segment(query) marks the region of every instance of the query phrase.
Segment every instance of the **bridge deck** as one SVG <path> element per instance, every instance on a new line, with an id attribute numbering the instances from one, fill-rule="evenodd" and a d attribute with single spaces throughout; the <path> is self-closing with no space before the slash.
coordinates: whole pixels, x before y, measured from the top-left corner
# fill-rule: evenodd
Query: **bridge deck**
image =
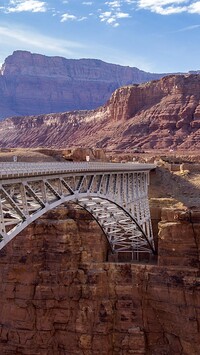
<path id="1" fill-rule="evenodd" d="M 150 164 L 126 163 L 115 163 L 93 162 L 77 162 L 55 163 L 32 163 L 10 162 L 0 162 L 0 178 L 22 176 L 28 176 L 54 174 L 68 173 L 77 172 L 113 172 L 144 171 L 148 171 L 155 168 L 155 164 Z"/>

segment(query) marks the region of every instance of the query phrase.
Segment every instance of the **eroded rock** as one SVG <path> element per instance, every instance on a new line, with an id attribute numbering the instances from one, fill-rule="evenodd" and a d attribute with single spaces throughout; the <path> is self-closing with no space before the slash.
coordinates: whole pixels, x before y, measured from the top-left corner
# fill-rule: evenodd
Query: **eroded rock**
<path id="1" fill-rule="evenodd" d="M 0 294 L 1 298 L 0 317 L 1 321 L 0 334 L 0 354 L 37 355 L 41 354 L 90 355 L 148 355 L 178 354 L 191 355 L 198 355 L 200 343 L 199 324 L 199 299 L 200 279 L 197 264 L 189 265 L 189 260 L 198 260 L 199 241 L 194 242 L 193 229 L 199 235 L 199 211 L 193 213 L 193 228 L 190 220 L 173 218 L 182 211 L 162 211 L 162 220 L 160 224 L 159 251 L 159 265 L 151 265 L 128 263 L 114 263 L 106 262 L 108 247 L 106 240 L 98 226 L 84 210 L 71 208 L 61 208 L 51 212 L 28 227 L 1 251 L 0 264 Z M 176 251 L 171 250 L 176 243 Z"/>

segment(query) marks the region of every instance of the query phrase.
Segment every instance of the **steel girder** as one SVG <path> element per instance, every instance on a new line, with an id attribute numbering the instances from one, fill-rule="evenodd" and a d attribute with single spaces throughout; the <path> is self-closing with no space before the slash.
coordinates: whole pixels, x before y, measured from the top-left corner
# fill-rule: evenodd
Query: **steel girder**
<path id="1" fill-rule="evenodd" d="M 144 253 L 155 253 L 149 208 L 148 195 L 149 170 L 155 166 L 151 165 L 141 164 L 123 164 L 79 163 L 29 164 L 13 163 L 11 164 L 1 163 L 0 200 L 0 249 L 2 248 L 27 226 L 46 212 L 60 205 L 69 201 L 73 201 L 87 210 L 95 219 L 101 227 L 106 236 L 111 248 L 112 252 L 124 252 L 133 254 Z"/>

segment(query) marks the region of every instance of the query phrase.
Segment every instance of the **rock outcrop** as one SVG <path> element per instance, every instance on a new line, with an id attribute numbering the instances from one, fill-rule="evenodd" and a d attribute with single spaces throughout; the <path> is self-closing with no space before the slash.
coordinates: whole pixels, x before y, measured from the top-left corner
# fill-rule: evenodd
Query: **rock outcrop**
<path id="1" fill-rule="evenodd" d="M 37 355 L 41 354 L 90 355 L 156 355 L 170 354 L 183 355 L 198 355 L 200 346 L 199 313 L 199 296 L 200 282 L 198 265 L 200 242 L 198 236 L 200 232 L 199 212 L 193 215 L 191 220 L 184 211 L 163 210 L 158 242 L 159 260 L 158 265 L 146 265 L 106 262 L 107 243 L 98 226 L 85 211 L 70 207 L 51 212 L 31 225 L 6 246 L 0 253 L 0 320 L 0 354 Z"/>
<path id="2" fill-rule="evenodd" d="M 165 74 L 155 74 L 147 73 L 139 69 L 106 63 L 100 60 L 92 59 L 82 59 L 78 60 L 59 57 L 49 57 L 24 51 L 15 51 L 12 55 L 6 58 L 0 72 L 0 92 L 1 96 L 0 111 L 0 118 L 22 115 L 28 115 L 86 109 L 93 109 L 100 106 L 105 103 L 115 89 L 127 84 L 146 82 L 161 77 Z"/>
<path id="3" fill-rule="evenodd" d="M 103 106 L 96 110 L 90 111 L 75 111 L 56 114 L 43 115 L 26 117 L 16 117 L 4 120 L 0 125 L 0 147 L 36 147 L 40 146 L 56 148 L 64 148 L 67 146 L 75 146 L 96 147 L 112 149 L 128 149 L 138 146 L 148 149 L 152 148 L 191 149 L 200 149 L 200 74 L 192 75 L 173 75 L 154 81 L 145 84 L 125 86 L 115 91 L 108 102 Z"/>

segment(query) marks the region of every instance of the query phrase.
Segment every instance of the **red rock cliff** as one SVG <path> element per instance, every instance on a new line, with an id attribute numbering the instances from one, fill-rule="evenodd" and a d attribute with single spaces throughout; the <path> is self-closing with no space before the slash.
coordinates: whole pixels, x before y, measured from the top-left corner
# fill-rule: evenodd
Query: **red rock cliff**
<path id="1" fill-rule="evenodd" d="M 159 265 L 141 265 L 122 263 L 118 264 L 106 262 L 107 244 L 98 227 L 84 211 L 62 208 L 37 221 L 18 236 L 1 252 L 0 263 L 0 320 L 0 354 L 37 355 L 41 354 L 90 355 L 161 355 L 165 354 L 188 355 L 198 355 L 200 345 L 199 316 L 199 293 L 200 283 L 198 263 L 200 243 L 198 239 L 194 243 L 193 227 L 198 236 L 200 229 L 199 218 L 195 217 L 191 229 L 191 220 L 176 218 L 177 212 L 163 213 L 160 231 L 161 254 L 159 260 Z M 186 251 L 189 243 L 191 254 L 179 264 L 181 251 Z M 167 237 L 174 240 L 171 245 L 167 244 Z M 189 266 L 188 262 L 190 258 L 197 262 Z M 162 263 L 163 251 L 165 249 L 165 259 Z M 177 231 L 182 230 L 178 238 Z M 169 232 L 175 228 L 176 232 Z"/>
<path id="2" fill-rule="evenodd" d="M 144 148 L 169 148 L 200 149 L 200 75 L 190 74 L 192 75 L 173 75 L 163 78 L 158 81 L 154 81 L 144 84 L 123 87 L 115 91 L 105 106 L 93 111 L 77 111 L 45 115 L 26 117 L 17 117 L 5 120 L 0 125 L 0 146 L 5 147 L 15 146 L 30 147 L 44 146 L 49 147 L 63 148 L 67 146 L 81 146 L 99 147 L 113 149 L 120 149 L 131 148 L 139 145 Z"/>

